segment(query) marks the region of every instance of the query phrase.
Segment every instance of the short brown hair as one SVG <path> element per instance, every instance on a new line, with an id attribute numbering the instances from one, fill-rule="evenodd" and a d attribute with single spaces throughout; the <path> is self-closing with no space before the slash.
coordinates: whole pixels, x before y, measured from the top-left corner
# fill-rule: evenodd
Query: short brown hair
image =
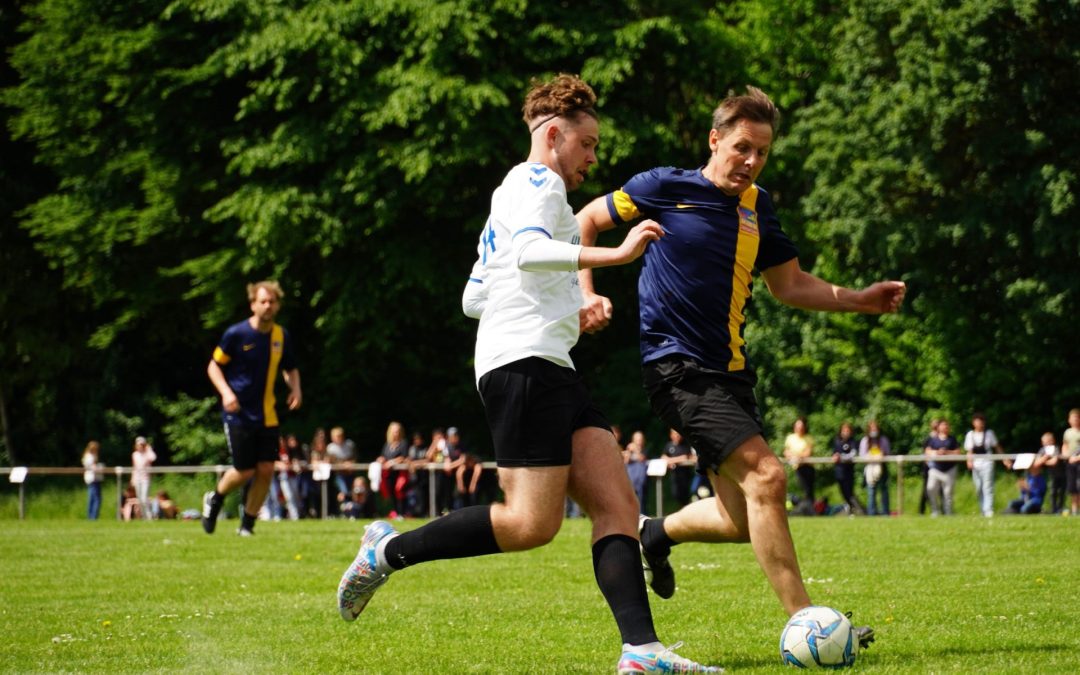
<path id="1" fill-rule="evenodd" d="M 533 80 L 531 89 L 526 96 L 522 109 L 523 117 L 531 132 L 545 122 L 556 117 L 576 118 L 581 112 L 598 120 L 595 108 L 596 96 L 592 88 L 577 76 L 563 73 L 548 81 Z"/>
<path id="2" fill-rule="evenodd" d="M 249 302 L 254 302 L 256 298 L 258 290 L 262 288 L 274 295 L 279 302 L 283 299 L 283 292 L 282 288 L 278 282 L 274 280 L 264 280 L 258 282 L 247 284 L 247 291 Z"/>
<path id="3" fill-rule="evenodd" d="M 712 128 L 724 134 L 730 131 L 738 121 L 744 119 L 752 122 L 769 124 L 775 137 L 779 126 L 780 118 L 779 110 L 767 95 L 761 90 L 752 86 L 747 86 L 747 94 L 741 95 L 729 94 L 714 111 Z"/>

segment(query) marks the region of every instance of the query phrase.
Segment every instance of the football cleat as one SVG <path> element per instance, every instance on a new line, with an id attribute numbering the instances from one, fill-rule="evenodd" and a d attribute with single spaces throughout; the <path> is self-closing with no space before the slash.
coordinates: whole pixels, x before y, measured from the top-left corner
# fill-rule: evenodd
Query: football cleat
<path id="1" fill-rule="evenodd" d="M 202 506 L 202 516 L 201 520 L 204 531 L 208 534 L 213 534 L 215 530 L 221 507 L 221 501 L 214 502 L 215 491 L 209 491 L 204 494 Z"/>
<path id="2" fill-rule="evenodd" d="M 377 572 L 376 547 L 383 539 L 398 535 L 397 531 L 386 521 L 375 521 L 366 527 L 357 556 L 341 578 L 337 595 L 339 611 L 345 621 L 354 621 L 363 610 L 377 589 L 386 582 L 389 573 Z"/>
<path id="3" fill-rule="evenodd" d="M 875 637 L 874 630 L 868 626 L 854 626 L 853 631 L 858 641 L 860 650 L 868 648 L 871 643 L 875 641 Z M 848 611 L 843 614 L 850 620 L 852 615 L 852 611 Z"/>
<path id="4" fill-rule="evenodd" d="M 655 593 L 663 599 L 670 599 L 676 591 L 674 570 L 670 564 L 668 556 L 655 555 L 648 552 L 642 542 L 641 547 L 641 553 L 643 560 L 643 570 L 646 581 Z M 639 518 L 639 540 L 648 517 L 642 514 Z"/>
<path id="5" fill-rule="evenodd" d="M 670 647 L 665 647 L 657 652 L 650 652 L 640 653 L 628 650 L 625 644 L 623 653 L 617 666 L 617 675 L 632 675 L 640 673 L 719 673 L 723 672 L 723 668 L 700 664 L 675 654 L 674 650 L 681 646 L 683 642 L 678 642 Z"/>

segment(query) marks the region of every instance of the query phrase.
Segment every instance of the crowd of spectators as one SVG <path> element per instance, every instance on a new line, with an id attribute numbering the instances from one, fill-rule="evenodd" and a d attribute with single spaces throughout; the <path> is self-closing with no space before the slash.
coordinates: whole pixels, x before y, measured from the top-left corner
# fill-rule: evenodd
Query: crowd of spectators
<path id="1" fill-rule="evenodd" d="M 1002 446 L 983 413 L 977 412 L 972 415 L 970 428 L 960 440 L 954 435 L 949 420 L 933 419 L 919 449 L 926 458 L 920 465 L 922 484 L 918 512 L 933 517 L 953 515 L 956 486 L 964 467 L 970 472 L 979 513 L 987 518 L 995 515 L 995 474 L 998 461 L 993 455 L 1015 454 L 1016 459 L 1003 458 L 1000 463 L 1017 477 L 1017 497 L 1010 500 L 1003 512 L 1016 514 L 1061 513 L 1080 515 L 1080 408 L 1068 413 L 1068 425 L 1060 440 L 1050 430 L 1042 434 L 1038 446 L 1029 451 L 1010 453 Z M 815 488 L 821 481 L 821 475 L 807 459 L 815 456 L 815 443 L 804 418 L 799 417 L 784 441 L 782 453 L 791 468 L 798 490 L 789 496 L 792 513 L 808 515 L 821 514 L 890 515 L 888 462 L 874 462 L 874 458 L 888 457 L 893 451 L 892 445 L 875 420 L 868 420 L 865 433 L 857 443 L 852 424 L 843 422 L 831 444 L 835 480 L 841 494 L 841 505 L 831 505 L 816 496 Z M 855 491 L 859 463 L 862 467 L 861 482 L 866 494 L 865 506 Z"/>
<path id="2" fill-rule="evenodd" d="M 276 520 L 325 517 L 368 518 L 423 517 L 497 499 L 498 487 L 495 471 L 484 471 L 480 457 L 467 448 L 457 427 L 435 428 L 428 437 L 418 430 L 409 435 L 400 422 L 389 423 L 381 446 L 365 458 L 341 426 L 316 430 L 307 444 L 291 433 L 282 437 L 263 517 Z M 831 452 L 833 477 L 840 494 L 840 503 L 831 505 L 817 495 L 828 474 L 806 459 L 822 455 L 804 417 L 798 417 L 783 442 L 782 453 L 797 487 L 788 497 L 792 514 L 890 515 L 889 462 L 881 461 L 895 451 L 876 420 L 869 420 L 860 436 L 850 422 L 843 422 L 827 448 Z M 1008 454 L 982 413 L 975 413 L 962 441 L 954 435 L 948 419 L 933 419 L 920 448 L 927 461 L 919 463 L 923 480 L 918 511 L 935 517 L 953 515 L 955 488 L 964 467 L 971 473 L 979 513 L 989 518 L 995 514 L 995 460 L 990 455 Z M 1006 513 L 1024 514 L 1065 512 L 1080 516 L 1080 409 L 1072 409 L 1060 442 L 1053 432 L 1044 432 L 1037 447 L 1000 462 L 1017 476 L 1017 495 L 1007 503 Z M 665 490 L 679 506 L 712 495 L 709 483 L 695 471 L 696 451 L 674 428 L 658 456 L 653 456 L 644 432 L 637 429 L 623 446 L 619 426 L 612 426 L 643 515 L 649 511 L 648 494 L 653 476 L 667 482 Z M 151 498 L 151 468 L 157 456 L 147 439 L 139 435 L 133 443 L 131 478 L 119 500 L 123 520 L 176 518 L 181 511 L 164 489 Z M 99 443 L 91 440 L 83 451 L 82 462 L 88 493 L 87 516 L 97 520 L 101 505 L 102 466 Z M 567 516 L 583 515 L 577 505 L 568 500 Z"/>

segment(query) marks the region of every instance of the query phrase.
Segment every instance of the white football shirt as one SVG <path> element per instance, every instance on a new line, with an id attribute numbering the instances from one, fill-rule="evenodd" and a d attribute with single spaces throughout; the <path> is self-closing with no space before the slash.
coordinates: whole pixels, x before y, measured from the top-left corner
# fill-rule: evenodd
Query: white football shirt
<path id="1" fill-rule="evenodd" d="M 522 268 L 522 253 L 530 244 L 547 240 L 575 246 L 580 240 L 578 224 L 567 201 L 565 185 L 561 177 L 541 163 L 522 163 L 510 170 L 503 182 L 493 193 L 490 214 L 478 243 L 478 258 L 468 279 L 464 302 L 466 314 L 472 314 L 469 309 L 482 307 L 475 351 L 475 370 L 477 382 L 488 371 L 534 355 L 569 368 L 574 368 L 569 352 L 579 338 L 579 310 L 583 303 L 576 272 L 576 250 L 569 255 L 563 271 L 530 271 Z"/>

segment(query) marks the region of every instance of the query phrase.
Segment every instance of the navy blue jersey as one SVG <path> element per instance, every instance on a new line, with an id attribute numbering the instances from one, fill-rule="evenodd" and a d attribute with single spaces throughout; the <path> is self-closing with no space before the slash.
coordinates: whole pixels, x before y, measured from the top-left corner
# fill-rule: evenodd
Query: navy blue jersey
<path id="1" fill-rule="evenodd" d="M 798 257 L 797 249 L 782 230 L 769 194 L 755 184 L 737 196 L 728 196 L 708 180 L 699 169 L 658 168 L 634 176 L 622 188 L 606 196 L 609 213 L 617 224 L 644 216 L 660 223 L 666 235 L 646 248 L 639 277 L 640 343 L 644 363 L 675 353 L 689 356 L 709 369 L 734 374 L 753 383 L 754 377 L 748 363 L 743 333 L 752 290 L 751 274 L 754 269 L 764 270 Z"/>
<path id="2" fill-rule="evenodd" d="M 296 369 L 291 342 L 288 334 L 280 325 L 274 324 L 269 332 L 263 333 L 254 328 L 246 320 L 228 327 L 213 354 L 213 358 L 221 367 L 229 386 L 237 396 L 241 410 L 236 413 L 222 412 L 226 423 L 239 423 L 249 426 L 277 427 L 279 423 L 277 414 L 274 387 L 279 372 Z"/>

